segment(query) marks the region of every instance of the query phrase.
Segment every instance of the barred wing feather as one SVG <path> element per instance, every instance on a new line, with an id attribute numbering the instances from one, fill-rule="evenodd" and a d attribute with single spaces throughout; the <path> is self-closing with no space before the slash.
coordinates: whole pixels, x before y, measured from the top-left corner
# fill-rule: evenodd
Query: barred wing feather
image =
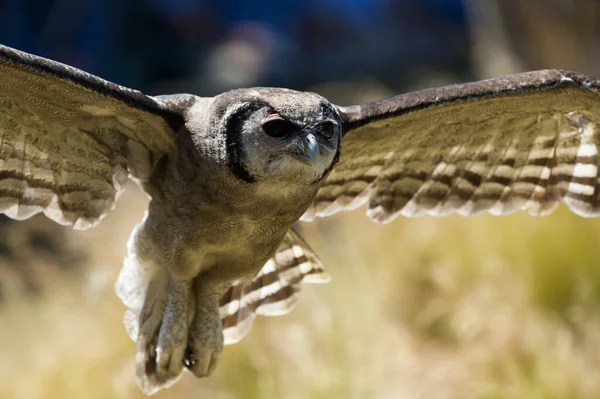
<path id="1" fill-rule="evenodd" d="M 142 180 L 147 177 L 152 160 L 170 152 L 174 146 L 173 124 L 183 123 L 181 113 L 163 101 L 151 98 L 137 91 L 120 86 L 66 65 L 0 45 L 0 212 L 14 219 L 24 219 L 41 212 L 58 223 L 81 229 L 92 227 L 111 210 L 130 175 Z"/>
<path id="2" fill-rule="evenodd" d="M 345 124 L 341 158 L 320 189 L 313 204 L 301 220 L 308 220 L 356 208 L 366 203 L 368 216 L 378 222 L 388 222 L 400 215 L 411 217 L 425 215 L 444 216 L 452 213 L 475 215 L 487 212 L 496 215 L 506 215 L 522 209 L 534 215 L 547 215 L 562 201 L 576 214 L 586 217 L 598 216 L 600 212 L 600 191 L 598 169 L 598 145 L 600 141 L 600 81 L 572 72 L 547 70 L 415 92 L 364 105 L 339 108 Z"/>
<path id="3" fill-rule="evenodd" d="M 300 283 L 326 283 L 331 279 L 325 271 L 322 263 L 311 249 L 295 230 L 291 229 L 287 234 L 275 254 L 264 266 L 257 276 L 251 282 L 237 282 L 220 298 L 220 312 L 223 325 L 225 344 L 232 344 L 241 340 L 248 331 L 256 315 L 276 316 L 285 314 L 292 310 L 297 300 L 297 296 L 300 290 Z"/>

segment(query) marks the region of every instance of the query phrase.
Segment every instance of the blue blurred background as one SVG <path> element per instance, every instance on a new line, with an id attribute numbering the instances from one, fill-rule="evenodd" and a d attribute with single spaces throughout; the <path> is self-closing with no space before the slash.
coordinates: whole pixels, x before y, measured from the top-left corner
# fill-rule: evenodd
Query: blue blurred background
<path id="1" fill-rule="evenodd" d="M 145 90 L 163 86 L 211 95 L 219 91 L 239 86 L 264 85 L 287 86 L 303 89 L 322 82 L 334 80 L 353 80 L 374 77 L 394 88 L 405 86 L 410 75 L 402 74 L 416 66 L 447 70 L 463 76 L 469 76 L 469 52 L 467 26 L 461 0 L 307 0 L 212 1 L 190 0 L 108 0 L 100 1 L 78 0 L 41 1 L 35 0 L 1 0 L 0 5 L 0 43 L 64 62 L 111 80 Z"/>

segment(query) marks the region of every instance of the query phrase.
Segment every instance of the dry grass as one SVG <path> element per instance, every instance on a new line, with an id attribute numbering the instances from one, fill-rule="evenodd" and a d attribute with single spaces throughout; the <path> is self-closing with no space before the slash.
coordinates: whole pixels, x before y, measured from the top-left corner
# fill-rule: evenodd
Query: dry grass
<path id="1" fill-rule="evenodd" d="M 177 386 L 156 396 L 160 398 L 201 397 L 210 398 L 552 398 L 597 398 L 600 394 L 600 271 L 598 267 L 600 222 L 581 219 L 561 209 L 549 218 L 534 218 L 524 214 L 507 217 L 401 219 L 387 226 L 375 226 L 360 211 L 313 224 L 302 224 L 306 238 L 318 251 L 335 279 L 327 286 L 306 286 L 298 308 L 286 317 L 258 320 L 245 342 L 227 348 L 215 377 L 200 381 L 186 374 Z M 84 285 L 56 282 L 42 299 L 14 300 L 0 310 L 0 398 L 142 398 L 133 379 L 133 343 L 129 341 L 121 324 L 123 308 L 112 292 L 112 282 L 117 275 L 129 229 L 141 218 L 144 201 L 131 193 L 97 230 L 78 235 L 77 245 L 91 248 L 91 271 Z"/>

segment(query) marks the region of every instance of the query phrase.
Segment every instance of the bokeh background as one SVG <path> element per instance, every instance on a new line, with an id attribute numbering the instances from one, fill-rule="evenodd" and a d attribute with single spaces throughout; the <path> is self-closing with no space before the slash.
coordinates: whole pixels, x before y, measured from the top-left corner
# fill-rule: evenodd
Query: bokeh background
<path id="1" fill-rule="evenodd" d="M 528 215 L 399 219 L 385 227 L 373 224 L 361 210 L 299 226 L 334 278 L 326 286 L 305 286 L 299 305 L 289 316 L 258 319 L 244 342 L 226 348 L 215 376 L 201 381 L 186 374 L 175 387 L 158 394 L 156 398 L 332 398 L 523 398 L 600 398 L 600 221 L 580 219 L 562 207 L 549 217 L 537 219 Z M 317 91 L 344 106 L 424 87 L 464 81 L 539 68 L 568 68 L 600 77 L 600 3 L 596 0 L 238 0 L 56 0 L 0 0 L 0 43 L 65 62 L 125 85 L 153 94 L 187 92 L 208 96 L 235 87 L 265 85 Z M 128 234 L 142 216 L 147 201 L 132 185 L 115 209 L 94 231 L 75 232 L 38 217 L 22 222 L 0 219 L 0 398 L 143 398 L 134 381 L 134 347 L 120 323 L 124 309 L 111 288 L 121 266 Z"/>

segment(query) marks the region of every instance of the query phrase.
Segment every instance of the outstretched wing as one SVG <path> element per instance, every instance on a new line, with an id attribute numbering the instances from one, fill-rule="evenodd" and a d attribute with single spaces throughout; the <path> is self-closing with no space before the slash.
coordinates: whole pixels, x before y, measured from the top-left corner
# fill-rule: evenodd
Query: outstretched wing
<path id="1" fill-rule="evenodd" d="M 69 66 L 0 45 L 0 212 L 16 219 L 24 219 L 41 212 L 58 223 L 84 229 L 93 226 L 112 208 L 130 173 L 141 180 L 147 177 L 153 161 L 173 148 L 174 131 L 182 122 L 181 112 L 176 106 L 104 80 Z"/>
<path id="2" fill-rule="evenodd" d="M 523 209 L 535 215 L 544 215 L 551 212 L 561 200 L 574 212 L 585 217 L 597 216 L 600 211 L 600 189 L 598 181 L 598 145 L 600 141 L 600 81 L 573 72 L 546 70 L 415 92 L 359 106 L 339 107 L 345 129 L 340 160 L 321 187 L 312 206 L 302 218 L 307 220 L 368 204 L 367 214 L 375 221 L 387 222 L 399 215 L 411 217 L 427 214 L 441 216 L 456 212 L 466 216 L 487 212 L 497 215 L 504 215 Z"/>
<path id="3" fill-rule="evenodd" d="M 298 234 L 295 230 L 291 229 L 287 234 L 275 254 L 264 266 L 257 276 L 250 282 L 235 282 L 220 299 L 220 314 L 223 326 L 225 344 L 232 344 L 240 341 L 247 333 L 256 315 L 276 316 L 285 314 L 292 310 L 297 300 L 301 282 L 314 283 L 326 283 L 331 279 L 325 271 L 323 265 L 309 246 Z"/>

